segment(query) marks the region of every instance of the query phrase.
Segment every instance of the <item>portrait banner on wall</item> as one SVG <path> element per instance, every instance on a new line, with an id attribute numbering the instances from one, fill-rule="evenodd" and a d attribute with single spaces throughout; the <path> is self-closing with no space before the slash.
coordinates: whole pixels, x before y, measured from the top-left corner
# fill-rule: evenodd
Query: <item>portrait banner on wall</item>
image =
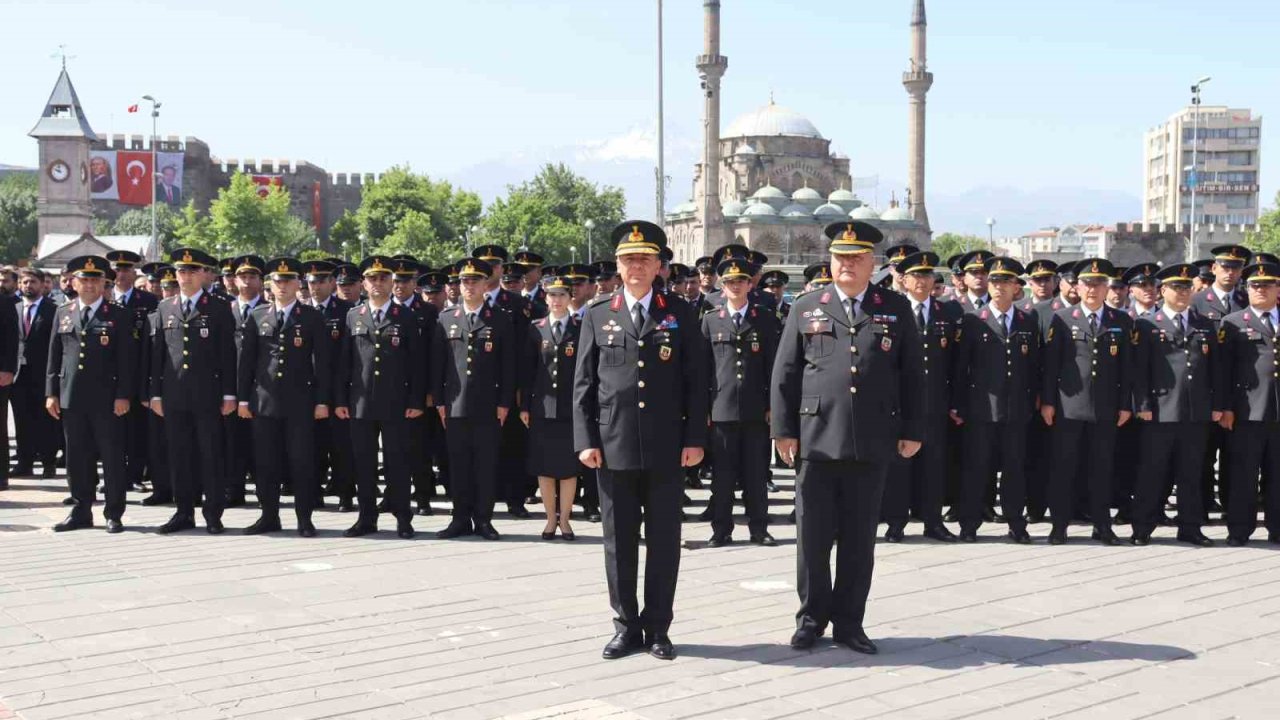
<path id="1" fill-rule="evenodd" d="M 110 151 L 94 151 L 90 152 L 89 173 L 91 200 L 117 200 L 119 196 L 116 178 L 116 164 L 117 154 L 115 150 Z"/>
<path id="2" fill-rule="evenodd" d="M 156 200 L 176 209 L 184 205 L 183 188 L 184 154 L 178 153 L 159 152 L 157 156 L 156 189 Z"/>
<path id="3" fill-rule="evenodd" d="M 252 175 L 251 179 L 257 186 L 257 192 L 260 197 L 265 197 L 269 195 L 272 188 L 280 189 L 283 187 L 281 175 Z"/>

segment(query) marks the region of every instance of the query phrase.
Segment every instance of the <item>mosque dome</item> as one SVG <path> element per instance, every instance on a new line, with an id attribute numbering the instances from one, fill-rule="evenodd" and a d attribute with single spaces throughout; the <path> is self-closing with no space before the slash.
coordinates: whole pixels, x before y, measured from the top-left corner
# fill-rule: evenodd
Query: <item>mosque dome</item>
<path id="1" fill-rule="evenodd" d="M 812 214 L 812 210 L 803 204 L 794 203 L 784 208 L 781 212 L 781 216 L 785 218 L 810 218 Z"/>
<path id="2" fill-rule="evenodd" d="M 742 215 L 746 209 L 746 204 L 736 199 L 725 204 L 722 208 L 722 214 L 727 218 L 735 218 Z"/>
<path id="3" fill-rule="evenodd" d="M 849 190 L 841 188 L 832 192 L 828 198 L 828 202 L 842 207 L 846 213 L 850 212 L 858 207 L 862 204 L 855 194 Z"/>
<path id="4" fill-rule="evenodd" d="M 755 155 L 759 153 L 749 144 L 744 143 L 737 148 L 735 152 L 736 155 Z"/>
<path id="5" fill-rule="evenodd" d="M 781 210 L 785 205 L 789 204 L 789 199 L 785 193 L 778 188 L 767 183 L 766 185 L 758 189 L 751 197 L 752 200 L 768 204 L 776 211 Z"/>
<path id="6" fill-rule="evenodd" d="M 694 214 L 697 210 L 697 205 L 692 199 L 678 205 L 671 210 L 671 214 L 675 215 Z"/>
<path id="7" fill-rule="evenodd" d="M 744 217 L 775 217 L 779 214 L 772 206 L 765 202 L 752 202 L 741 215 Z"/>
<path id="8" fill-rule="evenodd" d="M 849 213 L 849 217 L 856 220 L 868 220 L 872 221 L 881 219 L 879 215 L 874 209 L 867 205 L 862 205 Z"/>
<path id="9" fill-rule="evenodd" d="M 885 211 L 880 218 L 883 222 L 912 222 L 914 218 L 908 209 L 902 206 L 894 206 Z"/>
<path id="10" fill-rule="evenodd" d="M 816 127 L 806 118 L 790 110 L 772 102 L 758 109 L 742 115 L 735 119 L 721 135 L 726 138 L 745 137 L 796 136 L 796 137 L 823 138 Z"/>
<path id="11" fill-rule="evenodd" d="M 831 203 L 827 203 L 818 207 L 813 213 L 814 216 L 821 218 L 842 218 L 846 216 L 846 211 L 840 206 Z"/>

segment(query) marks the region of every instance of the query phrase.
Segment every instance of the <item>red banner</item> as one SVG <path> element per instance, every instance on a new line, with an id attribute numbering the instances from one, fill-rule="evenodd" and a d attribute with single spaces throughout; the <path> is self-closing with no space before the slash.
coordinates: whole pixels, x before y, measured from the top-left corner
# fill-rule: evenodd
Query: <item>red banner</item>
<path id="1" fill-rule="evenodd" d="M 154 185 L 154 179 L 152 171 L 152 157 L 150 152 L 138 152 L 120 151 L 117 155 L 116 163 L 118 195 L 121 204 L 145 206 L 151 204 Z"/>
<path id="2" fill-rule="evenodd" d="M 251 176 L 254 183 L 258 185 L 258 195 L 265 198 L 270 192 L 272 187 L 282 188 L 282 177 L 278 175 L 254 175 Z"/>
<path id="3" fill-rule="evenodd" d="M 314 181 L 312 191 L 312 213 L 313 225 L 317 232 L 321 231 L 322 227 L 323 219 L 321 204 L 321 186 L 319 181 Z"/>

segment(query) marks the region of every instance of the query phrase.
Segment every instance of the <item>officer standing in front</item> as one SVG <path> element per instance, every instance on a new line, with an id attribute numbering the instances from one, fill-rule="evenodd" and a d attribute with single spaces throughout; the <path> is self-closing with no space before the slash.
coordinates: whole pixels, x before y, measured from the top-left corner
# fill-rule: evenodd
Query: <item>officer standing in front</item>
<path id="1" fill-rule="evenodd" d="M 202 290 L 207 270 L 215 267 L 215 259 L 196 248 L 179 248 L 169 255 L 177 272 L 180 294 L 159 303 L 151 333 L 151 411 L 164 419 L 176 512 L 157 532 L 163 534 L 194 528 L 194 506 L 201 489 L 204 495 L 202 511 L 209 534 L 221 534 L 224 529 L 221 519 L 225 501 L 225 487 L 220 473 L 221 419 L 236 410 L 236 375 L 235 322 L 227 301 Z"/>
<path id="2" fill-rule="evenodd" d="M 303 264 L 294 258 L 276 258 L 266 263 L 275 296 L 273 303 L 257 306 L 244 326 L 238 373 L 239 417 L 249 422 L 253 438 L 255 487 L 262 510 L 260 518 L 244 530 L 245 535 L 281 531 L 279 508 L 282 475 L 286 461 L 295 481 L 294 492 L 298 535 L 313 538 L 315 530 L 311 517 L 320 487 L 314 482 L 315 442 L 314 422 L 328 418 L 332 380 L 330 338 L 325 332 L 325 321 L 320 312 L 296 299 Z"/>
<path id="3" fill-rule="evenodd" d="M 689 306 L 652 287 L 660 266 L 659 253 L 668 241 L 661 227 L 645 221 L 627 221 L 613 230 L 612 238 L 623 284 L 621 291 L 592 302 L 586 310 L 581 330 L 574 396 L 574 443 L 580 459 L 588 468 L 597 468 L 604 534 L 606 572 L 616 633 L 601 653 L 605 659 L 616 659 L 644 647 L 657 659 L 673 659 L 676 653 L 669 637 L 679 563 L 683 488 L 681 468 L 698 465 L 704 453 L 707 425 L 707 376 L 700 332 Z M 637 600 L 638 553 L 642 521 L 647 552 L 643 611 Z"/>
<path id="4" fill-rule="evenodd" d="M 60 532 L 93 526 L 92 509 L 95 500 L 96 460 L 102 459 L 105 482 L 105 515 L 109 534 L 121 532 L 128 483 L 125 466 L 125 419 L 134 396 L 137 378 L 136 341 L 133 337 L 133 315 L 125 308 L 104 298 L 105 257 L 81 256 L 69 261 L 67 269 L 76 287 L 77 299 L 60 307 L 55 314 L 46 370 L 46 410 L 53 418 L 61 418 L 66 437 L 68 479 L 75 505 L 66 519 L 53 528 Z"/>
<path id="5" fill-rule="evenodd" d="M 801 603 L 791 644 L 796 649 L 811 648 L 829 624 L 834 624 L 833 639 L 858 652 L 872 654 L 879 650 L 863 631 L 866 600 L 872 581 L 876 528 L 888 465 L 895 456 L 910 458 L 921 449 L 925 408 L 923 363 L 917 329 L 907 300 L 894 292 L 871 286 L 875 246 L 883 240 L 882 232 L 865 222 L 836 222 L 827 227 L 833 284 L 796 298 L 783 332 L 773 372 L 772 431 L 780 456 L 791 466 L 800 460 L 796 484 L 797 523 L 797 589 Z M 831 548 L 839 537 L 834 588 L 830 568 Z"/>

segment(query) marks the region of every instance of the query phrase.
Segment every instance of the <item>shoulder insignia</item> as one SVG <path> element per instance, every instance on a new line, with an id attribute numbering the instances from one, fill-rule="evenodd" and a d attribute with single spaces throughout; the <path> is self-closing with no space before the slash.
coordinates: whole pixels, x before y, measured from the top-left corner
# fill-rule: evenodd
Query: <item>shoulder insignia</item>
<path id="1" fill-rule="evenodd" d="M 1048 330 L 1046 340 L 1046 342 L 1052 342 L 1054 333 L 1054 328 L 1051 326 Z"/>
<path id="2" fill-rule="evenodd" d="M 393 303 L 390 311 L 390 315 L 394 316 L 398 316 L 399 312 L 399 306 Z"/>
<path id="3" fill-rule="evenodd" d="M 623 296 L 619 293 L 613 296 L 611 304 L 611 309 L 614 311 L 618 311 L 622 306 L 623 300 Z"/>
<path id="4" fill-rule="evenodd" d="M 988 319 L 989 315 L 989 311 L 985 308 L 981 311 L 980 316 L 980 318 L 984 320 Z"/>
<path id="5" fill-rule="evenodd" d="M 1218 341 L 1220 344 L 1226 341 L 1226 332 L 1225 328 L 1221 328 L 1218 332 Z"/>
<path id="6" fill-rule="evenodd" d="M 200 304 L 203 305 L 207 304 L 209 296 L 208 293 L 206 293 L 202 295 L 201 299 Z"/>
<path id="7" fill-rule="evenodd" d="M 358 314 L 362 316 L 365 315 L 367 306 L 362 304 L 363 305 L 360 305 L 358 310 Z"/>
<path id="8" fill-rule="evenodd" d="M 660 294 L 656 294 L 654 298 L 657 304 L 660 309 L 665 309 L 667 305 L 666 299 L 664 294 L 658 293 Z"/>
<path id="9" fill-rule="evenodd" d="M 825 304 L 829 302 L 831 298 L 831 292 L 825 292 L 819 297 L 819 302 Z"/>
<path id="10" fill-rule="evenodd" d="M 544 318 L 537 321 L 537 326 L 541 328 L 545 328 L 547 324 L 547 320 Z"/>
<path id="11" fill-rule="evenodd" d="M 1131 334 L 1131 342 L 1134 346 L 1139 344 L 1140 332 L 1134 329 Z"/>
<path id="12" fill-rule="evenodd" d="M 1080 316 L 1080 312 L 1078 308 L 1073 310 L 1072 315 L 1073 318 L 1079 318 Z"/>

